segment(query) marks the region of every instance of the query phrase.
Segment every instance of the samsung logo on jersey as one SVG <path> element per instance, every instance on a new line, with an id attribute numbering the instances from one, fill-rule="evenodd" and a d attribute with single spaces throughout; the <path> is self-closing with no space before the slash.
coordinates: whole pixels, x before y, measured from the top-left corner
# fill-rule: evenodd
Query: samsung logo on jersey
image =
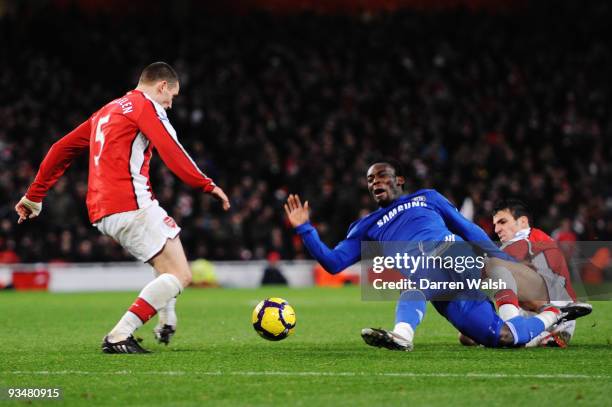
<path id="1" fill-rule="evenodd" d="M 381 227 L 387 223 L 397 215 L 405 210 L 416 207 L 427 207 L 424 196 L 419 196 L 414 198 L 413 198 L 411 202 L 407 202 L 392 209 L 379 220 L 377 222 L 377 226 Z"/>

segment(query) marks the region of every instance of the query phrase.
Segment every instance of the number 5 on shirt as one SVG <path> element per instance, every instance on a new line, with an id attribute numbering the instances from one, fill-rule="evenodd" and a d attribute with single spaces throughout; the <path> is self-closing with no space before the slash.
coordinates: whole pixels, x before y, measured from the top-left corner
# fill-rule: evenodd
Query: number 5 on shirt
<path id="1" fill-rule="evenodd" d="M 99 160 L 101 155 L 105 140 L 104 134 L 102 130 L 102 126 L 108 122 L 110 118 L 110 115 L 106 115 L 98 120 L 98 123 L 96 129 L 95 141 L 100 143 L 100 147 L 98 153 L 94 157 L 94 162 L 96 166 L 98 166 Z"/>

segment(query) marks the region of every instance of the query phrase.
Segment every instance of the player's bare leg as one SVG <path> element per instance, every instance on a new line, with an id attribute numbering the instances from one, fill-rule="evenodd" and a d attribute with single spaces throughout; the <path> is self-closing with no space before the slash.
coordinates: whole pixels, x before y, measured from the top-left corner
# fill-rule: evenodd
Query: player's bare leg
<path id="1" fill-rule="evenodd" d="M 169 240 L 164 251 L 150 261 L 150 264 L 154 267 L 156 274 L 160 275 L 163 273 L 175 274 L 180 280 L 184 288 L 191 283 L 191 271 L 184 253 L 179 237 Z M 155 335 L 158 341 L 167 345 L 176 331 L 177 319 L 175 308 L 177 298 L 175 297 L 169 299 L 165 306 L 158 311 L 159 320 L 157 325 L 154 330 Z"/>
<path id="2" fill-rule="evenodd" d="M 492 279 L 502 281 L 506 284 L 506 288 L 495 293 L 495 299 L 500 317 L 504 320 L 508 320 L 519 315 L 519 302 L 532 305 L 534 312 L 549 302 L 548 293 L 544 279 L 537 273 L 524 264 L 511 262 L 496 258 L 489 258 L 486 265 L 485 270 L 487 276 Z"/>
<path id="3" fill-rule="evenodd" d="M 182 287 L 187 287 L 191 282 L 192 275 L 189 264 L 185 255 L 183 247 L 179 237 L 172 239 L 168 239 L 166 244 L 160 253 L 153 257 L 149 262 L 160 275 L 167 274 L 174 275 L 181 283 Z"/>
<path id="4" fill-rule="evenodd" d="M 177 276 L 182 282 L 184 288 L 191 283 L 191 271 L 184 252 L 180 239 L 176 238 L 177 239 L 169 240 L 166 246 L 169 249 L 162 255 L 166 257 L 160 257 L 161 253 L 149 262 L 154 267 L 156 274 L 160 275 L 165 272 L 171 273 L 175 270 L 178 271 Z M 169 299 L 165 306 L 159 310 L 159 320 L 157 325 L 154 329 L 154 333 L 157 340 L 161 343 L 168 344 L 172 336 L 175 334 L 177 325 L 177 318 L 175 309 L 176 297 Z M 179 267 L 174 267 L 175 263 Z"/>
<path id="5" fill-rule="evenodd" d="M 109 334 L 105 338 L 103 344 L 103 351 L 107 353 L 140 353 L 144 351 L 133 338 L 132 333 L 145 323 L 161 309 L 165 307 L 171 299 L 176 297 L 191 281 L 191 272 L 178 235 L 173 239 L 168 239 L 163 249 L 155 256 L 149 262 L 160 275 L 154 280 L 145 286 L 136 300 Z"/>
<path id="6" fill-rule="evenodd" d="M 538 307 L 533 310 L 535 311 L 544 304 L 549 302 L 548 293 L 544 279 L 536 272 L 524 264 L 511 262 L 496 258 L 490 258 L 489 263 L 493 266 L 499 266 L 504 267 L 511 271 L 517 285 L 518 291 L 519 301 L 524 302 L 531 302 Z"/>

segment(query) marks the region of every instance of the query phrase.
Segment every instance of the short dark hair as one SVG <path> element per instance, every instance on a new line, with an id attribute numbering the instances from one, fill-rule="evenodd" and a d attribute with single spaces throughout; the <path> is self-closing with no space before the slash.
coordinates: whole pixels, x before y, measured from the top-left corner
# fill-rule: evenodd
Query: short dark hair
<path id="1" fill-rule="evenodd" d="M 161 81 L 167 81 L 171 86 L 179 82 L 178 75 L 176 71 L 168 64 L 164 62 L 154 62 L 146 67 L 142 72 L 139 79 L 139 83 L 152 84 Z"/>
<path id="2" fill-rule="evenodd" d="M 404 171 L 403 165 L 400 162 L 393 159 L 381 159 L 371 162 L 371 163 L 368 168 L 376 164 L 386 164 L 392 168 L 393 168 L 396 176 L 405 176 Z"/>
<path id="3" fill-rule="evenodd" d="M 531 220 L 531 215 L 527 206 L 524 202 L 519 199 L 513 198 L 506 199 L 502 199 L 498 201 L 494 204 L 493 211 L 493 216 L 499 212 L 504 210 L 508 210 L 516 220 L 517 219 L 522 216 L 526 216 L 530 222 Z"/>

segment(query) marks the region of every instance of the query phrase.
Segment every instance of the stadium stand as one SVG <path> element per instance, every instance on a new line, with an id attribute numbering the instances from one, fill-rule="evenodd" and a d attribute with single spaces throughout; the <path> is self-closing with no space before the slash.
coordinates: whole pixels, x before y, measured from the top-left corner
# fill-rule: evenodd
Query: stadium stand
<path id="1" fill-rule="evenodd" d="M 106 16 L 50 6 L 42 12 L 30 13 L 25 7 L 0 18 L 0 90 L 0 262 L 64 261 L 68 262 L 123 261 L 130 257 L 88 224 L 84 199 L 87 186 L 85 158 L 75 163 L 46 199 L 42 217 L 18 227 L 13 207 L 34 177 L 40 160 L 53 142 L 82 121 L 100 105 L 135 86 L 137 73 L 152 60 L 166 60 L 176 67 L 185 86 L 170 115 L 182 142 L 207 173 L 228 192 L 234 208 L 226 214 L 208 197 L 188 189 L 157 161 L 151 171 L 155 196 L 182 227 L 183 242 L 190 256 L 215 260 L 263 259 L 273 250 L 286 260 L 308 257 L 285 222 L 281 205 L 289 191 L 314 200 L 313 216 L 324 241 L 340 241 L 351 221 L 371 209 L 365 186 L 365 169 L 371 160 L 385 155 L 401 160 L 409 170 L 409 188 L 435 187 L 461 207 L 468 197 L 474 208 L 474 220 L 491 233 L 490 212 L 493 201 L 508 194 L 522 196 L 532 207 L 539 226 L 550 233 L 564 224 L 580 240 L 612 240 L 612 121 L 610 3 L 596 2 L 562 2 L 552 8 L 537 4 L 513 13 L 487 13 L 462 10 L 343 16 L 306 14 L 277 17 L 269 14 L 227 15 L 190 14 L 186 17 Z"/>

